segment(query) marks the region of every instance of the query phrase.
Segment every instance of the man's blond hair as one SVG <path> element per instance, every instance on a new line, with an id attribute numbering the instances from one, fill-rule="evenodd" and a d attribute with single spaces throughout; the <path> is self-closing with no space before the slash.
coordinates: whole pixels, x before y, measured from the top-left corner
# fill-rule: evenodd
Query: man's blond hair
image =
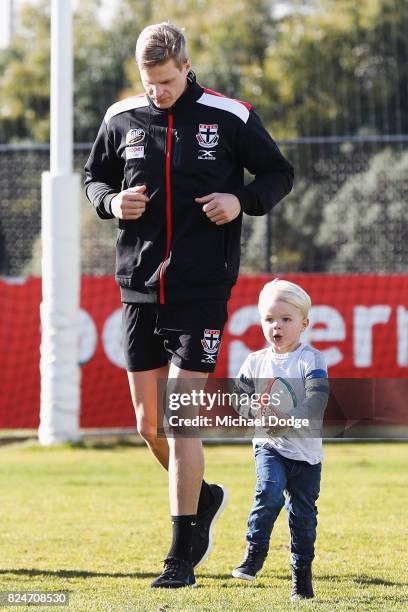
<path id="1" fill-rule="evenodd" d="M 136 59 L 139 69 L 148 68 L 156 65 L 163 64 L 172 59 L 180 70 L 188 59 L 185 37 L 180 29 L 169 22 L 164 22 L 158 24 L 148 25 L 139 35 L 136 45 Z"/>
<path id="2" fill-rule="evenodd" d="M 298 285 L 289 281 L 277 279 L 274 280 L 265 284 L 259 295 L 258 307 L 261 313 L 266 308 L 268 308 L 268 303 L 274 300 L 280 300 L 292 305 L 300 310 L 304 318 L 308 318 L 311 307 L 311 299 L 307 292 Z"/>

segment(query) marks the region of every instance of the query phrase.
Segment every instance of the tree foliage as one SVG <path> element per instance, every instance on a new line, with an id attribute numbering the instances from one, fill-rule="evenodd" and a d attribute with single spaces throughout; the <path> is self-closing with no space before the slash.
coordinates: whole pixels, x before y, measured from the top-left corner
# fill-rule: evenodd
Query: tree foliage
<path id="1" fill-rule="evenodd" d="M 48 140 L 49 134 L 49 91 L 50 87 L 49 70 L 50 59 L 49 46 L 49 3 L 45 0 L 41 0 L 36 4 L 26 4 L 22 10 L 19 31 L 11 47 L 0 54 L 0 65 L 2 69 L 0 75 L 0 95 L 2 102 L 0 108 L 0 142 L 7 142 L 18 140 L 32 140 L 38 142 L 44 142 Z"/>
<path id="2" fill-rule="evenodd" d="M 0 137 L 2 142 L 30 140 L 37 142 L 49 142 L 50 44 L 50 0 L 37 0 L 36 3 L 23 5 L 20 17 L 20 27 L 11 47 L 0 54 L 0 67 L 4 67 L 0 76 L 0 93 L 2 100 L 0 112 Z M 82 0 L 74 18 L 74 136 L 76 141 L 89 141 L 93 138 L 106 109 L 126 86 L 125 61 L 129 54 L 128 40 L 125 45 L 120 28 L 114 29 L 105 29 L 96 17 L 102 0 Z"/>
<path id="3" fill-rule="evenodd" d="M 316 3 L 318 9 L 307 15 L 295 14 L 281 21 L 277 43 L 271 45 L 266 71 L 268 76 L 274 81 L 285 136 L 310 136 L 399 133 L 408 131 L 408 115 L 400 111 L 407 107 L 408 81 L 408 3 L 396 0 L 321 0 Z"/>
<path id="4" fill-rule="evenodd" d="M 408 131 L 408 115 L 402 111 L 408 104 L 408 57 L 406 52 L 408 32 L 408 3 L 389 0 L 315 0 L 310 11 L 303 12 L 297 0 L 290 2 L 296 9 L 280 19 L 273 17 L 273 0 L 180 0 L 172 4 L 165 0 L 117 0 L 117 9 L 109 27 L 103 26 L 97 18 L 101 0 L 82 0 L 75 16 L 75 139 L 83 141 L 92 139 L 107 106 L 119 98 L 141 88 L 134 58 L 134 47 L 138 33 L 148 23 L 170 20 L 185 28 L 195 71 L 202 83 L 227 95 L 248 100 L 256 106 L 276 137 L 315 136 L 337 134 L 395 133 Z M 26 139 L 45 143 L 49 136 L 49 0 L 38 0 L 23 6 L 18 33 L 10 49 L 0 53 L 0 91 L 2 102 L 0 113 L 0 135 L 3 142 Z"/>
<path id="5" fill-rule="evenodd" d="M 101 0 L 80 0 L 74 23 L 74 137 L 77 142 L 92 142 L 108 106 L 117 100 L 142 90 L 134 57 L 135 42 L 144 25 L 168 20 L 185 29 L 194 70 L 202 84 L 230 96 L 250 101 L 259 112 L 275 139 L 316 136 L 398 134 L 408 134 L 408 1 L 394 0 L 286 0 L 293 10 L 280 17 L 273 10 L 274 0 L 181 0 L 173 3 L 163 0 L 117 0 L 115 13 L 108 26 L 98 20 Z M 379 152 L 379 144 L 367 153 L 362 147 L 349 150 L 317 144 L 290 148 L 295 158 L 296 181 L 294 192 L 272 212 L 272 268 L 281 271 L 313 270 L 350 271 L 378 271 L 403 270 L 407 256 L 405 244 L 406 224 L 403 213 L 407 194 L 406 187 L 407 158 L 393 152 Z M 28 141 L 49 142 L 50 30 L 50 0 L 37 0 L 23 5 L 18 33 L 9 49 L 0 51 L 0 139 L 2 143 Z M 266 218 L 246 219 L 243 232 L 246 272 L 259 271 L 264 268 Z M 87 235 L 99 234 L 99 226 L 89 216 L 83 217 Z M 9 220 L 19 217 L 20 200 L 15 197 L 7 212 Z M 108 249 L 113 230 L 105 223 L 100 242 Z M 90 262 L 103 261 L 93 247 L 83 251 Z M 36 213 L 33 191 L 27 186 L 29 215 Z M 6 221 L 2 221 L 0 235 L 7 232 Z M 0 254 L 0 260 L 7 261 L 8 253 Z"/>

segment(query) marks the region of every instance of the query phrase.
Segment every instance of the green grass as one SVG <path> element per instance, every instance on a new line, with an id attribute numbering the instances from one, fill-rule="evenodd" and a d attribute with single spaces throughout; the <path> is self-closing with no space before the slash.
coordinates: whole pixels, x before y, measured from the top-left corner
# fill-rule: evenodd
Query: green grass
<path id="1" fill-rule="evenodd" d="M 166 473 L 155 464 L 146 449 L 120 446 L 103 449 L 61 447 L 48 449 L 32 446 L 7 446 L 0 449 L 0 590 L 67 590 L 70 594 L 70 611 L 140 611 L 301 610 L 406 610 L 408 606 L 407 577 L 407 456 L 408 446 L 403 444 L 327 444 L 325 450 L 322 489 L 319 504 L 319 523 L 316 559 L 314 565 L 316 600 L 292 605 L 288 599 L 290 587 L 287 525 L 283 511 L 274 529 L 269 556 L 261 576 L 253 583 L 239 582 L 230 576 L 231 569 L 240 561 L 245 548 L 244 535 L 254 487 L 254 469 L 250 446 L 206 447 L 207 479 L 223 483 L 230 489 L 230 501 L 215 530 L 215 547 L 208 561 L 196 571 L 199 588 L 178 590 L 173 592 L 149 589 L 150 582 L 160 572 L 170 539 Z M 65 608 L 34 608 L 51 610 Z"/>

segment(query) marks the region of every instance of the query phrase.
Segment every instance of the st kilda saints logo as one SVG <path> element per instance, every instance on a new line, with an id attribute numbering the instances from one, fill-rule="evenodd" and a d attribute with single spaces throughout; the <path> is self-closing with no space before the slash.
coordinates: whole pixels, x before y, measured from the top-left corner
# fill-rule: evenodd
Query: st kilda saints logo
<path id="1" fill-rule="evenodd" d="M 216 356 L 218 352 L 220 345 L 220 330 L 205 329 L 201 342 L 205 354 L 204 357 L 201 361 L 204 363 L 216 364 Z"/>
<path id="2" fill-rule="evenodd" d="M 217 145 L 219 141 L 218 124 L 199 124 L 199 132 L 196 136 L 198 142 L 201 147 L 207 148 L 211 148 Z"/>
<path id="3" fill-rule="evenodd" d="M 209 150 L 218 145 L 219 141 L 218 124 L 199 124 L 199 131 L 196 135 L 197 140 L 199 145 L 204 149 L 199 151 L 198 159 L 212 160 L 216 159 L 215 155 L 216 151 L 214 150 Z"/>

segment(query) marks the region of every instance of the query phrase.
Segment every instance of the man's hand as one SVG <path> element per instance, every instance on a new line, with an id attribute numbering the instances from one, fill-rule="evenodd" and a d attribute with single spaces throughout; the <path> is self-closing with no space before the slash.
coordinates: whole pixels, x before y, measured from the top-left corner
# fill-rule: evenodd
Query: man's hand
<path id="1" fill-rule="evenodd" d="M 145 211 L 147 202 L 150 200 L 144 193 L 146 189 L 146 185 L 141 185 L 136 187 L 130 188 L 123 191 L 116 195 L 111 201 L 111 206 L 112 214 L 117 218 L 125 220 L 136 220 L 141 217 Z"/>
<path id="2" fill-rule="evenodd" d="M 202 209 L 206 214 L 209 219 L 217 225 L 222 225 L 230 222 L 236 218 L 241 213 L 241 206 L 237 197 L 232 194 L 226 193 L 213 193 L 206 196 L 195 198 L 195 201 L 200 204 L 204 204 Z"/>

